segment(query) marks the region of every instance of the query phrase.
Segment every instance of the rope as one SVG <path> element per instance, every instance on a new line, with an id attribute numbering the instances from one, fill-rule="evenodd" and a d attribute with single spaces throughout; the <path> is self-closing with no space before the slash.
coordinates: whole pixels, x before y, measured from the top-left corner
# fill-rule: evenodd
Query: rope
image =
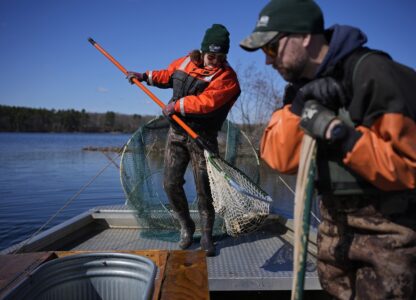
<path id="1" fill-rule="evenodd" d="M 115 164 L 113 160 L 109 160 L 111 161 L 106 165 L 91 179 L 85 184 L 71 197 L 65 202 L 63 206 L 56 211 L 44 224 L 27 239 L 24 241 L 22 245 L 17 247 L 17 249 L 12 252 L 12 254 L 16 254 L 17 253 L 32 240 L 34 236 L 35 236 L 40 232 L 48 225 L 66 208 L 89 186 L 108 168 L 111 164 Z M 116 158 L 120 156 L 121 155 L 121 151 L 120 150 L 117 154 Z M 125 144 L 120 148 L 123 149 L 125 145 Z"/>
<path id="2" fill-rule="evenodd" d="M 295 192 L 290 185 L 286 182 L 285 181 L 281 176 L 278 176 L 278 180 L 279 178 L 283 183 L 294 196 L 295 194 Z M 319 224 L 321 221 L 314 213 L 313 211 L 310 211 L 311 214 L 315 219 Z"/>
<path id="3" fill-rule="evenodd" d="M 119 157 L 120 155 L 119 153 L 115 158 L 110 156 L 106 151 L 101 151 L 101 152 L 115 167 L 119 170 L 120 170 L 120 166 L 114 161 L 114 159 Z"/>

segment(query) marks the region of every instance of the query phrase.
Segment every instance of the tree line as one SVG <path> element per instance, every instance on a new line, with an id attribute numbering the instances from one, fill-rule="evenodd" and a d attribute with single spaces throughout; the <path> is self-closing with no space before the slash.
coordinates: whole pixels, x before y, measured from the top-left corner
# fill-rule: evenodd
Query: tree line
<path id="1" fill-rule="evenodd" d="M 18 107 L 0 105 L 0 132 L 115 132 L 122 132 L 126 133 L 133 132 L 156 116 L 129 115 L 119 114 L 111 111 L 104 113 L 89 113 L 84 110 L 78 111 L 72 109 L 66 110 L 53 110 Z M 229 118 L 241 128 L 249 137 L 254 145 L 258 143 L 264 128 L 274 110 L 282 105 L 282 93 L 283 89 L 272 69 L 258 67 L 253 63 L 248 65 L 237 65 L 236 69 L 242 90 L 240 97 L 232 109 Z"/>
<path id="2" fill-rule="evenodd" d="M 156 116 L 147 115 L 143 116 L 138 114 L 130 115 L 121 114 L 110 111 L 103 113 L 89 113 L 84 110 L 78 111 L 73 109 L 65 110 L 55 110 L 41 109 L 11 106 L 0 105 L 0 132 L 100 132 L 120 132 L 127 133 L 134 132 L 139 127 L 146 123 Z"/>

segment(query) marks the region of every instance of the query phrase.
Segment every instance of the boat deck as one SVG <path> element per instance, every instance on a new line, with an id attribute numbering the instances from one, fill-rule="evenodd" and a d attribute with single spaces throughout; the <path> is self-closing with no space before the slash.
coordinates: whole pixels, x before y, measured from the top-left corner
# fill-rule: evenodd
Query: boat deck
<path id="1" fill-rule="evenodd" d="M 290 223 L 275 216 L 267 220 L 262 228 L 255 232 L 237 237 L 231 237 L 224 235 L 214 237 L 218 254 L 214 257 L 207 257 L 207 264 L 209 287 L 209 291 L 265 291 L 290 290 L 292 281 L 293 247 L 291 241 L 292 232 Z M 20 252 L 53 251 L 88 251 L 149 250 L 154 249 L 177 250 L 178 233 L 160 230 L 151 232 L 147 229 L 138 228 L 133 211 L 126 206 L 109 206 L 105 207 L 98 207 L 71 219 L 40 234 L 31 240 L 4 250 L 0 254 L 12 253 L 25 243 Z M 320 290 L 314 257 L 315 245 L 311 242 L 307 271 L 305 281 L 305 290 Z M 198 249 L 200 244 L 197 237 L 190 249 Z"/>

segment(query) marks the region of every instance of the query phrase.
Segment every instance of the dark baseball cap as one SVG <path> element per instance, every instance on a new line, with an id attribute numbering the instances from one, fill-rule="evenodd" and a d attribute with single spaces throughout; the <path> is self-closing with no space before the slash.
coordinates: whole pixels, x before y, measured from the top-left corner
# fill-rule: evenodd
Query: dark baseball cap
<path id="1" fill-rule="evenodd" d="M 319 6 L 312 0 L 271 0 L 261 11 L 254 30 L 250 35 L 240 42 L 240 46 L 245 50 L 250 51 L 254 51 L 265 45 L 275 37 L 279 32 L 292 33 L 322 33 L 324 30 L 324 20 L 322 12 Z"/>

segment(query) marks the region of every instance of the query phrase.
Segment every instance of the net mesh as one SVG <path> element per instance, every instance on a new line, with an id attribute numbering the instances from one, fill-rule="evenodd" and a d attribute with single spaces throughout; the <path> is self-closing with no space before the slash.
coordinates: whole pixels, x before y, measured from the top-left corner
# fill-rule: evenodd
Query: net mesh
<path id="1" fill-rule="evenodd" d="M 176 230 L 180 228 L 179 224 L 175 218 L 167 197 L 163 189 L 163 161 L 166 139 L 169 127 L 168 121 L 163 117 L 157 117 L 138 129 L 132 136 L 124 148 L 121 159 L 120 170 L 121 183 L 125 193 L 128 205 L 136 210 L 138 223 L 142 228 L 155 229 L 167 229 Z M 259 179 L 259 160 L 255 150 L 246 135 L 232 122 L 226 121 L 218 135 L 218 139 L 220 155 L 229 166 L 236 166 L 247 175 L 246 178 L 253 182 L 257 183 Z M 185 189 L 192 219 L 194 220 L 198 230 L 200 226 L 200 219 L 197 207 L 197 199 L 191 166 L 189 165 L 185 175 Z M 216 215 L 214 227 L 214 234 L 221 234 L 228 231 L 224 225 L 224 220 L 221 214 Z"/>
<path id="2" fill-rule="evenodd" d="M 215 211 L 224 219 L 227 235 L 235 236 L 256 230 L 263 222 L 269 214 L 269 207 L 272 200 L 263 190 L 242 172 L 219 157 L 212 155 L 207 151 L 204 152 L 207 162 L 207 166 Z"/>

